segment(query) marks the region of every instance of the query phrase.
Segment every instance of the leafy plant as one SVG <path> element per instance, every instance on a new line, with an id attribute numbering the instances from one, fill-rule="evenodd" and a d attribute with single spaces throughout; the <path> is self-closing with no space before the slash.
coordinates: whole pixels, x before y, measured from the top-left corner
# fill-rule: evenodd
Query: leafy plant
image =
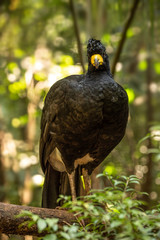
<path id="1" fill-rule="evenodd" d="M 66 225 L 60 228 L 58 225 L 58 219 L 43 219 L 29 212 L 24 212 L 22 216 L 29 216 L 31 220 L 28 223 L 28 225 L 37 224 L 39 232 L 45 231 L 47 234 L 41 239 L 48 240 L 53 239 L 68 240 L 73 240 L 82 239 L 86 240 L 95 239 L 99 240 L 103 239 L 126 240 L 156 240 L 160 239 L 160 207 L 158 206 L 153 210 L 145 212 L 142 208 L 144 203 L 141 201 L 136 199 L 136 195 L 143 194 L 135 190 L 134 185 L 139 184 L 139 180 L 136 176 L 132 175 L 128 177 L 124 176 L 114 178 L 106 173 L 99 174 L 98 177 L 102 176 L 107 178 L 110 184 L 111 185 L 101 190 L 92 190 L 91 194 L 78 199 L 77 201 L 72 202 L 70 198 L 71 197 L 61 196 L 59 200 L 65 201 L 63 207 L 68 209 L 70 212 L 74 213 L 78 220 L 78 222 L 72 225 Z M 85 222 L 85 226 L 81 223 Z"/>

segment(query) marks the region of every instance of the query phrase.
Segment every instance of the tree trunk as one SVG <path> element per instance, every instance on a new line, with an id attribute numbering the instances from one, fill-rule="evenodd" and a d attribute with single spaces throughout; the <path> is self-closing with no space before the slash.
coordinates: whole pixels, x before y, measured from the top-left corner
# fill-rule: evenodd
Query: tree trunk
<path id="1" fill-rule="evenodd" d="M 147 89 L 146 96 L 147 94 L 146 105 L 147 106 L 146 113 L 146 133 L 147 135 L 150 131 L 150 125 L 153 121 L 153 114 L 152 97 L 151 87 L 152 79 L 152 72 L 151 59 L 150 56 L 147 60 L 147 66 L 146 77 Z M 153 168 L 152 153 L 149 153 L 147 156 L 147 165 L 148 171 L 145 176 L 146 179 L 144 184 L 143 187 L 142 191 L 145 192 L 150 193 L 152 188 L 152 172 Z M 151 138 L 149 138 L 147 144 L 147 148 L 149 149 L 153 147 Z M 149 201 L 149 197 L 145 195 L 144 196 L 144 200 L 148 202 Z"/>

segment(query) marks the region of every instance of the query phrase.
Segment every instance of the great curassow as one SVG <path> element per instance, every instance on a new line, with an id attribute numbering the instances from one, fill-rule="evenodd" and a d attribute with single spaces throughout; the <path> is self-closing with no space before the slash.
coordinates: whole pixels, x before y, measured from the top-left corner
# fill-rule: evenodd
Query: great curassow
<path id="1" fill-rule="evenodd" d="M 80 194 L 80 175 L 83 174 L 86 191 L 89 191 L 90 185 L 89 176 L 92 172 L 107 156 L 116 146 L 124 136 L 128 117 L 128 98 L 126 92 L 119 84 L 115 82 L 110 71 L 108 56 L 105 48 L 99 40 L 90 39 L 87 46 L 88 66 L 88 72 L 84 75 L 72 75 L 58 81 L 51 87 L 46 97 L 42 114 L 41 123 L 40 152 L 40 160 L 43 171 L 45 175 L 45 179 L 42 198 L 42 207 L 53 208 L 58 206 L 57 200 L 59 194 L 68 195 L 72 195 L 72 199 L 75 200 L 76 196 Z"/>

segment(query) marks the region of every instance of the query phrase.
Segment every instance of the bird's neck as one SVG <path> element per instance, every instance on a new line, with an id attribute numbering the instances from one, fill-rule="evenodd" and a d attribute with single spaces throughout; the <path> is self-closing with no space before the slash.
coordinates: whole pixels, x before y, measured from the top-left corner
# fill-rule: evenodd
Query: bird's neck
<path id="1" fill-rule="evenodd" d="M 102 74 L 106 74 L 111 77 L 112 77 L 112 74 L 111 74 L 109 65 L 106 64 L 105 66 L 101 67 L 98 69 L 97 69 L 90 64 L 88 66 L 88 70 L 87 74 L 89 75 L 100 74 L 104 73 Z"/>

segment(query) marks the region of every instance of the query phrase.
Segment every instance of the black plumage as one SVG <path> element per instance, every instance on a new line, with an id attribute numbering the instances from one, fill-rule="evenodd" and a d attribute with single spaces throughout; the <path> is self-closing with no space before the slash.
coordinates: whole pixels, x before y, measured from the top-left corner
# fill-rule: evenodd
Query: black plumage
<path id="1" fill-rule="evenodd" d="M 56 82 L 50 89 L 46 97 L 42 114 L 41 123 L 40 154 L 40 159 L 42 168 L 45 174 L 45 181 L 43 191 L 42 203 L 43 207 L 53 208 L 57 206 L 56 202 L 59 194 L 72 194 L 73 200 L 77 194 L 78 196 L 80 191 L 79 180 L 81 173 L 81 168 L 85 177 L 86 188 L 89 189 L 88 176 L 98 166 L 123 138 L 125 132 L 128 116 L 128 98 L 124 89 L 117 83 L 113 79 L 110 70 L 108 57 L 105 48 L 99 40 L 90 39 L 87 46 L 88 66 L 88 72 L 84 75 L 72 75 Z"/>

